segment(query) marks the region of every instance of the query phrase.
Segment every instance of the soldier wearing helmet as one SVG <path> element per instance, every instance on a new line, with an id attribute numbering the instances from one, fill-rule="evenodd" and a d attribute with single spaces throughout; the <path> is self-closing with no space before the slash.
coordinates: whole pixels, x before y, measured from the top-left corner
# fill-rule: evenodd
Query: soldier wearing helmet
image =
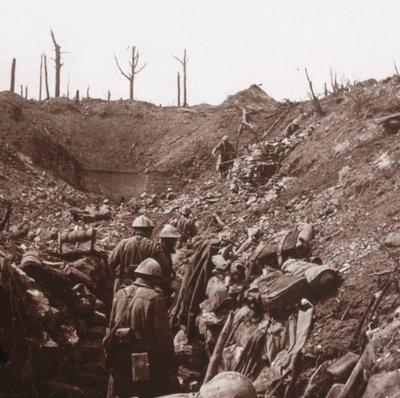
<path id="1" fill-rule="evenodd" d="M 218 145 L 212 149 L 212 154 L 215 158 L 217 156 L 216 170 L 219 172 L 221 177 L 226 177 L 229 171 L 233 164 L 233 160 L 236 156 L 236 151 L 233 145 L 229 141 L 228 136 L 224 135 L 222 139 L 218 144 Z"/>
<path id="2" fill-rule="evenodd" d="M 178 385 L 172 334 L 169 326 L 167 310 L 163 296 L 160 292 L 159 285 L 162 280 L 162 272 L 160 264 L 154 258 L 148 258 L 139 264 L 135 271 L 136 279 L 131 285 L 118 291 L 114 297 L 110 319 L 109 330 L 117 328 L 115 332 L 117 337 L 114 346 L 113 359 L 109 365 L 111 369 L 111 375 L 107 394 L 107 398 L 116 397 L 125 398 L 134 396 L 143 397 L 151 397 L 176 392 Z M 134 363 L 133 354 L 138 354 L 141 359 L 146 358 L 145 362 Z"/>
<path id="3" fill-rule="evenodd" d="M 164 277 L 168 276 L 171 278 L 173 277 L 174 273 L 172 266 L 171 254 L 175 253 L 175 247 L 177 242 L 181 235 L 177 228 L 167 223 L 160 232 L 159 236 L 160 240 L 160 245 L 168 259 L 167 275 L 163 272 Z"/>
<path id="4" fill-rule="evenodd" d="M 184 205 L 180 210 L 180 216 L 177 218 L 171 221 L 171 225 L 177 228 L 181 236 L 179 240 L 179 247 L 184 245 L 191 239 L 197 235 L 197 230 L 194 219 L 191 216 L 192 210 L 188 205 Z"/>
<path id="5" fill-rule="evenodd" d="M 163 268 L 168 266 L 166 257 L 159 243 L 152 240 L 151 236 L 154 226 L 151 220 L 142 215 L 134 219 L 132 225 L 134 233 L 132 237 L 122 240 L 115 248 L 109 256 L 109 266 L 111 273 L 114 278 L 114 294 L 122 287 L 130 285 L 135 278 L 134 273 L 138 265 L 144 260 L 148 258 L 153 258 L 157 260 Z"/>
<path id="6" fill-rule="evenodd" d="M 175 252 L 175 247 L 178 240 L 181 236 L 177 228 L 167 223 L 160 232 L 159 237 L 160 246 L 164 253 L 165 257 L 165 265 L 163 269 L 162 268 L 163 280 L 162 287 L 166 297 L 167 304 L 170 304 L 169 299 L 172 293 L 173 293 L 171 283 L 175 275 L 173 267 L 173 263 L 171 255 Z"/>

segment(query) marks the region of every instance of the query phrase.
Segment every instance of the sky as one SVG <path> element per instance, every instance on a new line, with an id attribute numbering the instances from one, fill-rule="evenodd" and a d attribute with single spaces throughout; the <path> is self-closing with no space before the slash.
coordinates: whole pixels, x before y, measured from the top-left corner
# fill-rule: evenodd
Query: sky
<path id="1" fill-rule="evenodd" d="M 46 53 L 48 60 L 50 92 L 54 95 L 54 51 L 50 35 L 51 27 L 62 50 L 61 93 L 66 96 L 68 80 L 71 97 L 78 88 L 83 95 L 90 86 L 90 97 L 106 99 L 108 89 L 112 99 L 129 98 L 129 82 L 120 73 L 115 63 L 114 54 L 118 57 L 121 67 L 127 72 L 131 46 L 136 46 L 140 54 L 139 65 L 148 64 L 136 77 L 135 99 L 166 105 L 176 105 L 177 90 L 176 76 L 182 67 L 172 56 L 182 57 L 185 48 L 188 55 L 187 74 L 188 100 L 189 106 L 201 103 L 219 104 L 229 95 L 258 83 L 269 95 L 278 100 L 286 99 L 299 100 L 307 98 L 308 84 L 303 70 L 306 66 L 317 92 L 322 93 L 324 82 L 330 83 L 330 67 L 337 73 L 339 79 L 343 77 L 351 81 L 372 78 L 381 79 L 394 74 L 394 61 L 400 69 L 400 25 L 398 21 L 400 0 L 166 0 L 0 0 L 0 91 L 9 89 L 12 57 L 17 59 L 16 76 L 16 89 L 28 85 L 28 98 L 38 98 L 40 59 L 41 53 Z"/>

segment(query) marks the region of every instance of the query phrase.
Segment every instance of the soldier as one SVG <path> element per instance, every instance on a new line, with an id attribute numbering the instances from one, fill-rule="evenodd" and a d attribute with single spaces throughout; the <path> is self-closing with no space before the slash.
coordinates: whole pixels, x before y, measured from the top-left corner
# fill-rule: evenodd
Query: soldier
<path id="1" fill-rule="evenodd" d="M 160 264 L 152 258 L 148 258 L 139 264 L 135 271 L 136 279 L 133 284 L 117 292 L 113 301 L 108 334 L 105 339 L 113 339 L 112 350 L 108 352 L 108 362 L 111 372 L 107 398 L 117 397 L 122 398 L 134 397 L 145 398 L 163 395 L 178 391 L 179 386 L 175 364 L 175 358 L 172 333 L 169 327 L 167 311 L 159 285 L 162 279 L 162 274 Z"/>
<path id="2" fill-rule="evenodd" d="M 109 266 L 111 274 L 114 278 L 114 294 L 121 288 L 130 285 L 134 279 L 134 272 L 138 265 L 144 260 L 148 258 L 155 258 L 163 267 L 167 265 L 167 260 L 159 244 L 151 239 L 151 235 L 155 225 L 146 216 L 139 216 L 133 221 L 132 225 L 134 232 L 134 236 L 123 240 L 117 245 L 109 257 Z"/>
<path id="3" fill-rule="evenodd" d="M 233 160 L 236 156 L 236 151 L 233 145 L 228 141 L 228 136 L 224 135 L 220 143 L 212 150 L 212 154 L 214 157 L 218 154 L 216 168 L 217 171 L 219 171 L 221 178 L 226 177 L 230 168 L 231 168 L 233 164 Z"/>
<path id="4" fill-rule="evenodd" d="M 175 251 L 175 247 L 177 242 L 181 235 L 177 229 L 173 226 L 167 223 L 160 232 L 159 236 L 160 240 L 160 245 L 165 255 L 166 261 L 166 266 L 162 269 L 163 279 L 163 289 L 167 300 L 169 295 L 172 293 L 171 288 L 171 283 L 175 275 L 173 264 L 171 256 Z"/>
<path id="5" fill-rule="evenodd" d="M 188 240 L 192 239 L 193 237 L 197 235 L 197 229 L 194 220 L 190 216 L 192 212 L 189 206 L 185 204 L 180 210 L 181 215 L 175 220 L 171 221 L 171 225 L 177 228 L 182 235 L 179 240 L 179 246 L 186 244 Z"/>

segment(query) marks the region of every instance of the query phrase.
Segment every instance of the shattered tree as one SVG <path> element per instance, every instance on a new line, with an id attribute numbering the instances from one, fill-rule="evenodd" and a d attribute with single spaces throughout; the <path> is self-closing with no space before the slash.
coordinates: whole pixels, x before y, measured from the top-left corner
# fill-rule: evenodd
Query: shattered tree
<path id="1" fill-rule="evenodd" d="M 180 88 L 181 84 L 180 79 L 180 75 L 178 71 L 177 76 L 177 103 L 178 109 L 181 105 L 181 91 L 180 93 L 181 89 Z"/>
<path id="2" fill-rule="evenodd" d="M 312 82 L 309 77 L 307 70 L 307 68 L 305 68 L 305 72 L 307 80 L 309 84 L 310 90 L 309 94 L 310 98 L 313 102 L 316 111 L 319 115 L 323 115 L 324 113 L 321 106 L 320 102 L 318 98 L 315 94 L 313 88 Z"/>
<path id="3" fill-rule="evenodd" d="M 43 54 L 41 54 L 40 64 L 40 68 L 39 85 L 39 101 L 43 100 L 42 99 L 42 90 L 43 72 Z"/>
<path id="4" fill-rule="evenodd" d="M 144 69 L 147 64 L 148 63 L 144 63 L 144 65 L 138 69 L 137 68 L 139 60 L 139 51 L 136 51 L 136 47 L 132 45 L 131 55 L 131 59 L 129 62 L 130 68 L 130 72 L 128 73 L 124 72 L 122 68 L 120 66 L 117 58 L 114 54 L 115 61 L 118 68 L 121 73 L 129 82 L 130 96 L 130 100 L 134 101 L 134 89 L 135 75 L 136 75 Z"/>
<path id="5" fill-rule="evenodd" d="M 16 60 L 14 57 L 12 61 L 11 73 L 10 90 L 12 92 L 16 91 L 15 90 L 15 76 L 16 64 Z"/>
<path id="6" fill-rule="evenodd" d="M 174 58 L 179 62 L 180 62 L 183 68 L 183 107 L 187 107 L 188 106 L 187 99 L 187 75 L 186 71 L 187 65 L 188 60 L 186 54 L 186 50 L 185 48 L 183 58 L 181 59 L 173 55 Z M 178 87 L 179 98 L 180 96 L 180 80 L 178 76 Z M 179 104 L 178 107 L 180 106 Z"/>
<path id="7" fill-rule="evenodd" d="M 55 97 L 59 97 L 60 95 L 60 84 L 61 72 L 61 68 L 63 65 L 61 62 L 61 47 L 57 42 L 53 33 L 52 29 L 50 29 L 51 37 L 54 45 L 55 57 L 54 62 L 55 60 Z"/>
<path id="8" fill-rule="evenodd" d="M 48 80 L 48 75 L 47 62 L 47 58 L 45 54 L 43 54 L 44 73 L 45 86 L 46 92 L 46 99 L 49 99 L 50 97 L 49 85 Z"/>

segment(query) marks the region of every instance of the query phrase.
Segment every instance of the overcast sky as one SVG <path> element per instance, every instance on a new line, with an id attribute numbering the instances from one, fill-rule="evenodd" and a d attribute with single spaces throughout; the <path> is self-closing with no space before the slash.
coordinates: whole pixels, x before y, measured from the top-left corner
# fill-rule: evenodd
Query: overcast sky
<path id="1" fill-rule="evenodd" d="M 222 102 L 227 96 L 256 83 L 275 99 L 306 99 L 307 84 L 303 67 L 307 67 L 317 91 L 322 92 L 324 82 L 329 80 L 329 67 L 352 81 L 373 78 L 381 79 L 394 73 L 393 59 L 400 65 L 400 0 L 167 0 L 0 0 L 0 90 L 8 90 L 12 57 L 17 58 L 16 84 L 29 86 L 29 97 L 38 98 L 40 54 L 44 51 L 50 59 L 55 57 L 48 28 L 52 28 L 63 51 L 63 60 L 61 92 L 66 95 L 68 76 L 70 80 L 70 94 L 79 89 L 84 93 L 89 85 L 91 97 L 106 98 L 107 90 L 111 91 L 112 99 L 127 98 L 129 94 L 128 82 L 117 69 L 113 56 L 115 53 L 124 69 L 128 66 L 129 46 L 134 45 L 140 50 L 140 65 L 147 61 L 147 66 L 137 77 L 135 98 L 165 105 L 176 104 L 176 74 L 181 66 L 171 55 L 182 56 L 184 47 L 188 53 L 188 102 L 192 105 L 204 102 L 214 104 Z M 54 94 L 54 63 L 49 59 L 50 88 Z"/>

